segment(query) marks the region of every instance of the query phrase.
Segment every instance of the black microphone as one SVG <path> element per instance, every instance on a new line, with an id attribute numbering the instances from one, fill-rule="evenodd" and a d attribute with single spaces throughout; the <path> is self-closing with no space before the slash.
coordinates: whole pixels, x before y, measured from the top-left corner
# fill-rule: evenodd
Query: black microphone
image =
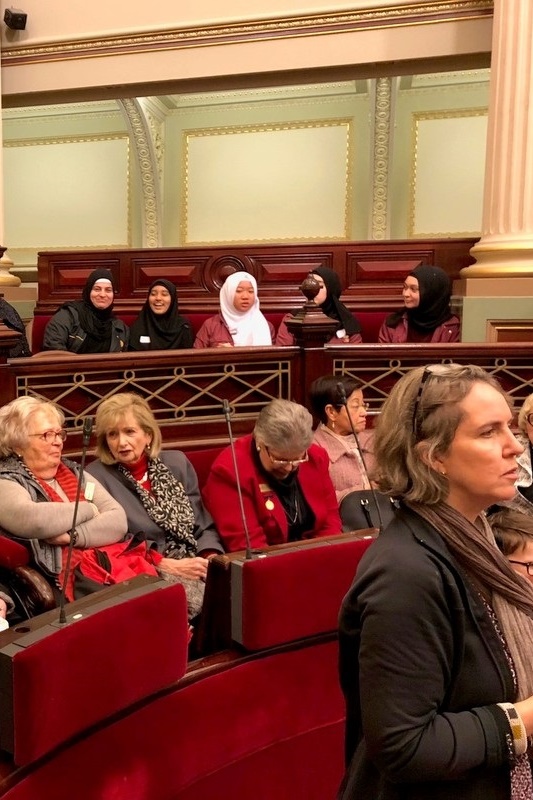
<path id="1" fill-rule="evenodd" d="M 223 408 L 228 430 L 230 445 L 234 467 L 242 521 L 246 544 L 245 553 L 245 558 L 248 560 L 254 558 L 252 551 L 249 532 L 245 515 L 241 488 L 233 436 L 230 415 L 230 406 L 228 400 L 224 398 L 223 403 Z"/>
<path id="2" fill-rule="evenodd" d="M 90 440 L 93 424 L 92 417 L 85 417 L 83 425 L 82 451 L 74 507 L 72 525 L 69 533 L 70 537 L 64 574 L 64 578 L 59 601 L 59 623 L 64 624 L 67 622 L 66 617 L 65 605 L 66 595 L 66 588 L 70 573 L 70 569 L 72 554 L 76 536 L 75 531 L 83 477 L 86 455 Z"/>
<path id="3" fill-rule="evenodd" d="M 368 475 L 368 471 L 363 453 L 350 411 L 347 404 L 346 390 L 342 382 L 337 382 L 336 386 L 339 396 L 339 403 L 345 407 L 346 412 L 350 426 L 362 464 L 366 474 Z M 369 481 L 371 494 L 376 510 L 379 523 L 378 530 L 380 534 L 383 529 L 383 520 L 375 491 L 370 480 Z M 361 501 L 363 512 L 368 521 L 371 521 L 370 514 L 367 507 L 368 501 Z"/>

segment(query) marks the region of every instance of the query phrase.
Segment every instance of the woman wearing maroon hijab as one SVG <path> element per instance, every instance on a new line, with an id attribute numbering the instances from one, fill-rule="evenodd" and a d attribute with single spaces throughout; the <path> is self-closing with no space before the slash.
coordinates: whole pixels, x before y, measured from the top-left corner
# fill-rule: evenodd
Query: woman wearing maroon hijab
<path id="1" fill-rule="evenodd" d="M 430 343 L 455 342 L 460 340 L 460 320 L 452 314 L 450 307 L 451 283 L 447 273 L 439 267 L 428 265 L 418 265 L 406 278 L 403 289 L 404 308 L 392 313 L 384 322 L 379 333 L 378 342 L 383 343 Z"/>

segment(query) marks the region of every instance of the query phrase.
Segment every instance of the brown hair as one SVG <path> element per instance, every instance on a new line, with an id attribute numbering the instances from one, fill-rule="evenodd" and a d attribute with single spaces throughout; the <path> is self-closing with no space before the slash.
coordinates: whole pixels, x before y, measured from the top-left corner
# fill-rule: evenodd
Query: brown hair
<path id="1" fill-rule="evenodd" d="M 433 504 L 444 501 L 448 493 L 448 481 L 429 465 L 437 455 L 443 455 L 448 452 L 463 414 L 460 404 L 477 382 L 487 383 L 493 387 L 509 401 L 497 380 L 480 367 L 473 365 L 437 364 L 413 369 L 402 377 L 395 385 L 385 402 L 378 418 L 374 440 L 374 452 L 376 463 L 374 478 L 382 492 L 411 502 Z"/>
<path id="2" fill-rule="evenodd" d="M 504 555 L 509 556 L 523 549 L 529 542 L 533 541 L 533 517 L 526 512 L 510 507 L 502 507 L 488 517 L 488 520 L 494 533 L 498 546 Z"/>

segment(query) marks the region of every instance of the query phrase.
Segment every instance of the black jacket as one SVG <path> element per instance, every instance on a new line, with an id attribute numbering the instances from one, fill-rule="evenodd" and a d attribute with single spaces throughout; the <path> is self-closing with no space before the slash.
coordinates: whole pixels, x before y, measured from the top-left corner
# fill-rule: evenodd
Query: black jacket
<path id="1" fill-rule="evenodd" d="M 510 798 L 507 720 L 496 703 L 515 701 L 512 676 L 502 646 L 480 597 L 469 587 L 439 534 L 416 514 L 403 508 L 362 558 L 354 582 L 342 605 L 340 620 L 340 675 L 347 706 L 346 750 L 348 769 L 339 797 L 346 800 L 501 800 Z"/>
<path id="2" fill-rule="evenodd" d="M 55 313 L 46 326 L 43 341 L 43 350 L 63 350 L 78 353 L 86 337 L 86 333 L 81 326 L 79 316 L 75 307 L 69 306 L 64 306 Z M 122 352 L 127 350 L 129 338 L 129 329 L 122 320 L 112 317 L 112 332 L 110 352 Z"/>

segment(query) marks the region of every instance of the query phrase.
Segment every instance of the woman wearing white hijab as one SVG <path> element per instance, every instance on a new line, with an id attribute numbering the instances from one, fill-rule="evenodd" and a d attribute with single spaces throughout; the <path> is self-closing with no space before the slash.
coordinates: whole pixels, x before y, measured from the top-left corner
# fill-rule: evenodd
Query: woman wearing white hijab
<path id="1" fill-rule="evenodd" d="M 260 310 L 259 300 L 257 294 L 257 282 L 253 275 L 243 271 L 239 271 L 228 276 L 220 291 L 220 313 L 207 319 L 198 332 L 194 344 L 194 348 L 199 348 L 239 346 L 267 346 L 272 344 L 274 336 L 274 328 L 266 319 Z"/>

